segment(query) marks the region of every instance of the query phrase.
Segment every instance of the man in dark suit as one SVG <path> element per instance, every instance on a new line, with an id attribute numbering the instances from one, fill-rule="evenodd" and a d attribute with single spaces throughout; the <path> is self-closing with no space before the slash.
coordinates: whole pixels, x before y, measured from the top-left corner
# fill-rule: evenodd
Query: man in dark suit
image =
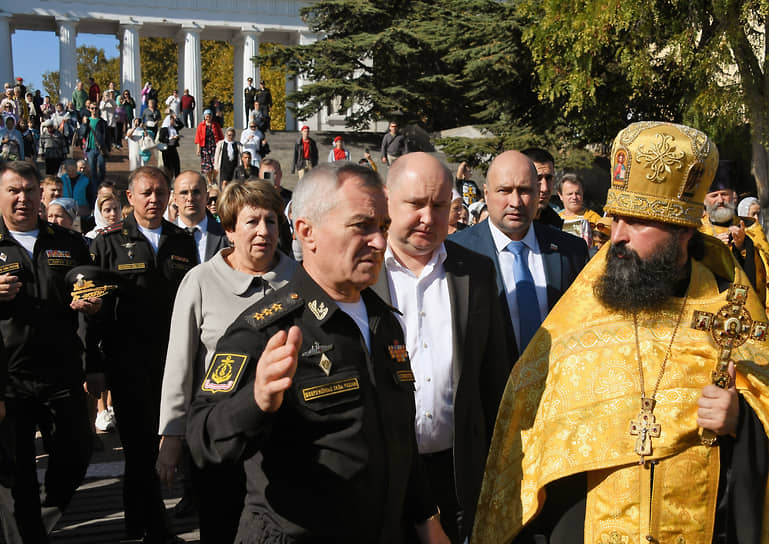
<path id="1" fill-rule="evenodd" d="M 415 379 L 416 423 L 417 444 L 441 510 L 441 523 L 452 542 L 463 542 L 470 532 L 498 404 L 513 362 L 508 350 L 503 328 L 502 311 L 494 287 L 495 270 L 488 258 L 446 240 L 454 179 L 448 169 L 432 156 L 424 153 L 412 153 L 401 158 L 390 167 L 387 181 L 388 209 L 391 220 L 383 270 L 374 289 L 384 299 L 398 308 Z"/>
<path id="2" fill-rule="evenodd" d="M 247 79 L 247 84 L 244 89 L 244 101 L 245 113 L 244 126 L 248 127 L 251 112 L 254 110 L 255 100 L 256 95 L 257 91 L 253 84 L 253 78 L 249 77 Z"/>
<path id="3" fill-rule="evenodd" d="M 196 246 L 198 250 L 199 262 L 207 261 L 221 249 L 229 246 L 229 242 L 221 225 L 207 210 L 208 191 L 206 179 L 197 171 L 188 170 L 180 173 L 174 180 L 174 198 L 179 210 L 177 225 L 192 233 L 195 238 Z"/>
<path id="4" fill-rule="evenodd" d="M 545 317 L 579 273 L 588 259 L 588 248 L 581 239 L 537 222 L 532 223 L 538 209 L 538 176 L 536 168 L 529 158 L 517 151 L 507 151 L 495 158 L 488 170 L 485 197 L 489 213 L 488 220 L 452 235 L 451 240 L 491 258 L 496 265 L 498 297 L 507 312 L 503 312 L 506 329 L 506 337 L 510 339 L 514 360 L 518 358 Z"/>

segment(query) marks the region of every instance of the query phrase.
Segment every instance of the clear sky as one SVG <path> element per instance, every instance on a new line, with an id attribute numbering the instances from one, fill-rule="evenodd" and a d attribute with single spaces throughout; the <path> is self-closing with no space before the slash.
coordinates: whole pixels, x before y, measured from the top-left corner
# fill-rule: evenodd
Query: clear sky
<path id="1" fill-rule="evenodd" d="M 58 37 L 52 32 L 16 30 L 12 35 L 14 77 L 23 77 L 25 85 L 42 90 L 42 74 L 47 71 L 57 71 L 59 67 L 59 46 Z M 118 41 L 115 35 L 78 34 L 77 39 L 77 46 L 88 45 L 94 46 L 104 49 L 107 58 L 113 58 L 119 56 L 117 47 Z"/>

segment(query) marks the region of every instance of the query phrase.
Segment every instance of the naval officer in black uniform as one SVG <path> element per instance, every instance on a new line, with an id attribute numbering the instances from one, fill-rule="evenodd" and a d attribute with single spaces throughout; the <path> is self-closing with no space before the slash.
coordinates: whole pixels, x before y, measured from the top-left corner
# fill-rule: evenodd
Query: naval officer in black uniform
<path id="1" fill-rule="evenodd" d="M 203 465 L 245 459 L 248 492 L 236 542 L 251 543 L 274 542 L 401 543 L 406 525 L 415 526 L 423 542 L 449 542 L 439 524 L 438 511 L 428 489 L 416 447 L 414 424 L 413 377 L 401 330 L 391 308 L 370 289 L 381 268 L 389 219 L 381 181 L 374 171 L 350 164 L 336 168 L 327 164 L 309 172 L 294 191 L 295 230 L 303 248 L 304 261 L 289 284 L 243 312 L 223 336 L 191 407 L 186 437 L 196 463 Z"/>
<path id="2" fill-rule="evenodd" d="M 125 281 L 115 304 L 105 303 L 98 326 L 89 327 L 89 349 L 97 348 L 105 357 L 106 373 L 113 400 L 125 457 L 124 502 L 127 533 L 134 538 L 143 536 L 145 543 L 162 543 L 175 541 L 168 528 L 159 480 L 155 468 L 159 442 L 157 427 L 159 419 L 160 393 L 169 334 L 173 302 L 179 285 L 186 272 L 198 263 L 198 254 L 193 235 L 162 219 L 170 194 L 170 181 L 163 171 L 154 167 L 142 167 L 131 172 L 126 194 L 134 210 L 125 220 L 107 228 L 95 239 L 91 248 L 95 264 L 119 274 Z"/>
<path id="3" fill-rule="evenodd" d="M 101 307 L 100 299 L 72 300 L 71 293 L 73 286 L 65 282 L 65 275 L 75 267 L 90 262 L 88 250 L 82 236 L 70 230 L 40 220 L 41 192 L 38 172 L 34 166 L 22 161 L 0 162 L 0 368 L 0 427 L 0 484 L 6 488 L 13 481 L 13 509 L 0 508 L 0 523 L 9 542 L 48 542 L 48 534 L 67 506 L 86 473 L 92 450 L 92 438 L 83 383 L 86 378 L 84 371 L 83 345 L 78 333 L 80 322 L 78 312 L 93 313 Z M 35 433 L 39 428 L 48 460 L 42 491 L 38 483 L 36 463 Z M 17 524 L 19 534 L 12 537 L 9 529 Z"/>

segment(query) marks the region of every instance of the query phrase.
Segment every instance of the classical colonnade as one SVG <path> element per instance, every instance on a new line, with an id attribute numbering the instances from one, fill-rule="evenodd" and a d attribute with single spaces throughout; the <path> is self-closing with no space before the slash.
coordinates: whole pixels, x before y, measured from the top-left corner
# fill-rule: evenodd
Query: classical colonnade
<path id="1" fill-rule="evenodd" d="M 78 7 L 84 5 L 76 2 L 41 0 L 10 0 L 10 8 L 0 8 L 0 82 L 11 81 L 18 75 L 24 75 L 24 67 L 13 67 L 11 36 L 15 29 L 36 30 L 54 30 L 58 36 L 59 50 L 60 96 L 70 98 L 77 82 L 76 45 L 78 33 L 114 34 L 119 41 L 120 63 L 120 89 L 128 89 L 137 100 L 143 85 L 140 49 L 140 36 L 173 38 L 178 46 L 177 84 L 180 95 L 186 88 L 196 98 L 196 120 L 200 120 L 204 107 L 200 52 L 201 39 L 227 41 L 234 46 L 233 88 L 235 127 L 244 126 L 243 90 L 248 76 L 258 85 L 259 69 L 251 60 L 259 51 L 260 43 L 308 44 L 316 39 L 301 22 L 299 16 L 300 0 L 231 0 L 223 2 L 204 2 L 200 0 L 156 0 L 151 7 L 148 2 L 103 2 L 117 13 L 98 12 L 101 2 L 90 2 L 83 11 Z M 303 87 L 303 79 L 286 80 L 287 91 Z M 286 111 L 286 126 L 289 130 L 297 128 L 292 112 Z M 162 88 L 160 98 L 164 100 L 171 90 Z M 104 88 L 107 82 L 97 82 Z"/>

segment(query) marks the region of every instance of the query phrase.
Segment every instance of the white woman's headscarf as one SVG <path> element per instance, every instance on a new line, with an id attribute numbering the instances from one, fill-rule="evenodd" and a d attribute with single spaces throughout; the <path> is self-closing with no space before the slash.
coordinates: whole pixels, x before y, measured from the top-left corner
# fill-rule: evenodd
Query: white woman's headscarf
<path id="1" fill-rule="evenodd" d="M 738 203 L 737 211 L 738 215 L 742 217 L 747 217 L 751 206 L 754 204 L 759 204 L 758 198 L 753 197 L 746 197 Z"/>
<path id="2" fill-rule="evenodd" d="M 235 130 L 234 127 L 228 127 L 225 131 L 225 136 L 228 134 L 231 133 L 233 134 L 233 140 L 229 141 L 225 138 L 225 142 L 227 149 L 228 159 L 231 161 L 235 160 L 235 150 L 234 146 L 235 142 L 234 138 L 235 134 Z"/>

